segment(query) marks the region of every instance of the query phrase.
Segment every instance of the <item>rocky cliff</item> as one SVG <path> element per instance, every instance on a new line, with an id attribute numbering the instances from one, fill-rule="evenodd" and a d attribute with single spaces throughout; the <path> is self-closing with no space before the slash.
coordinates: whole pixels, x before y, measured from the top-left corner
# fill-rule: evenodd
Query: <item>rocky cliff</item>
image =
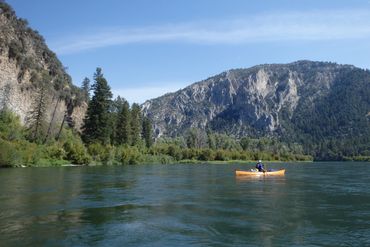
<path id="1" fill-rule="evenodd" d="M 42 80 L 47 82 L 47 121 L 52 123 L 53 129 L 58 129 L 60 124 L 65 116 L 69 124 L 74 126 L 78 129 L 81 126 L 87 105 L 80 97 L 80 90 L 72 85 L 71 78 L 66 72 L 63 66 L 54 53 L 48 49 L 42 36 L 37 31 L 30 29 L 26 20 L 18 18 L 10 6 L 3 2 L 0 2 L 0 103 L 0 108 L 6 107 L 19 115 L 24 124 L 28 114 L 31 110 Z"/>
<path id="2" fill-rule="evenodd" d="M 370 110 L 370 72 L 347 65 L 339 65 L 335 63 L 304 61 L 300 61 L 287 64 L 271 64 L 261 65 L 246 69 L 233 69 L 199 82 L 193 84 L 183 89 L 143 103 L 144 114 L 153 120 L 157 136 L 174 136 L 183 134 L 192 127 L 230 134 L 237 137 L 248 136 L 270 136 L 285 137 L 285 139 L 297 140 L 305 135 L 323 138 L 333 135 L 337 136 L 354 134 L 353 129 L 360 131 L 358 126 L 363 126 L 365 132 L 370 130 L 369 118 L 365 116 Z M 346 115 L 341 114 L 339 109 L 347 109 Z M 322 133 L 323 129 L 328 129 L 327 133 Z"/>

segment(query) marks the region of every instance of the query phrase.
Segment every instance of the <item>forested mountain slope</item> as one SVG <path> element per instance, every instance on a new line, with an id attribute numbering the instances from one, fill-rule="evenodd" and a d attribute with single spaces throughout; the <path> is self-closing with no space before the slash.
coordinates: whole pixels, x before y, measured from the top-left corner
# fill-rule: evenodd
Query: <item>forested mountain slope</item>
<path id="1" fill-rule="evenodd" d="M 340 65 L 335 63 L 304 61 L 299 61 L 288 64 L 271 64 L 261 65 L 246 69 L 236 69 L 228 71 L 189 86 L 183 89 L 143 103 L 144 114 L 154 121 L 156 136 L 176 136 L 184 134 L 189 128 L 194 128 L 232 135 L 239 138 L 244 137 L 260 137 L 264 136 L 275 137 L 284 141 L 302 143 L 308 152 L 312 153 L 317 157 L 324 155 L 350 155 L 369 154 L 370 132 L 370 72 L 350 65 Z"/>

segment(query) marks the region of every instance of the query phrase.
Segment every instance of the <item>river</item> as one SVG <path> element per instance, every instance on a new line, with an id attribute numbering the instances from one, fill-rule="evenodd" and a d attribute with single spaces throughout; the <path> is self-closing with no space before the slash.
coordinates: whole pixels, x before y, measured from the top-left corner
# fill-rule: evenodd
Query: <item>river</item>
<path id="1" fill-rule="evenodd" d="M 271 168 L 286 167 L 285 177 L 249 178 L 237 178 L 234 174 L 234 169 L 249 169 L 254 165 L 230 164 L 167 165 L 145 165 L 106 167 L 75 167 L 0 169 L 0 246 L 370 246 L 370 163 L 331 162 L 333 163 L 295 163 L 267 165 Z"/>

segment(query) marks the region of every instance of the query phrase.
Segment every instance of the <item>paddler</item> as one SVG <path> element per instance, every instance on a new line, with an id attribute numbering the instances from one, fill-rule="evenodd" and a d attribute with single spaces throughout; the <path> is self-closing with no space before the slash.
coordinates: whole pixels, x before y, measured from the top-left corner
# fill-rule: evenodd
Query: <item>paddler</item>
<path id="1" fill-rule="evenodd" d="M 258 160 L 258 163 L 256 165 L 256 170 L 257 168 L 259 172 L 266 172 L 265 167 L 264 169 L 264 165 L 263 165 L 261 160 Z"/>

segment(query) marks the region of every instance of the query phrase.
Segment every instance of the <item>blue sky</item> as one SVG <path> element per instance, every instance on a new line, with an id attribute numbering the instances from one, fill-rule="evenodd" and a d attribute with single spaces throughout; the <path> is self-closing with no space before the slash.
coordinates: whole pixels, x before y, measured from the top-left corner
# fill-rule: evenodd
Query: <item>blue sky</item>
<path id="1" fill-rule="evenodd" d="M 370 0 L 364 0 L 320 0 L 264 0 L 186 0 L 107 0 L 103 1 L 91 0 L 69 0 L 57 1 L 35 0 L 6 0 L 16 11 L 18 16 L 27 19 L 32 27 L 42 34 L 50 48 L 55 51 L 73 79 L 74 85 L 80 85 L 84 77 L 91 78 L 97 66 L 101 67 L 115 95 L 120 95 L 132 102 L 143 102 L 148 99 L 156 97 L 233 68 L 245 68 L 259 64 L 270 63 L 285 63 L 304 59 L 335 62 L 354 65 L 363 68 L 370 68 Z"/>

